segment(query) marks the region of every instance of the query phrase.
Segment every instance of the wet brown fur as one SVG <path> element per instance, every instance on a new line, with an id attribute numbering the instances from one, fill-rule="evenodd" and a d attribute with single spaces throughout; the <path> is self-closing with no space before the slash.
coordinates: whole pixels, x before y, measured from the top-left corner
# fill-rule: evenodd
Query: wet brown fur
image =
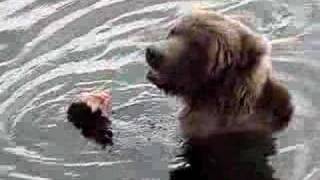
<path id="1" fill-rule="evenodd" d="M 273 77 L 270 57 L 271 49 L 271 43 L 261 36 L 255 33 L 238 21 L 218 13 L 199 10 L 181 19 L 171 30 L 166 41 L 159 47 L 155 46 L 151 48 L 158 49 L 162 57 L 157 59 L 157 67 L 147 55 L 147 60 L 151 68 L 147 77 L 152 82 L 167 93 L 182 98 L 184 106 L 180 115 L 180 124 L 183 134 L 189 138 L 207 137 L 212 134 L 246 129 L 251 130 L 257 130 L 268 134 L 282 130 L 287 126 L 291 119 L 293 108 L 288 91 L 280 82 Z"/>

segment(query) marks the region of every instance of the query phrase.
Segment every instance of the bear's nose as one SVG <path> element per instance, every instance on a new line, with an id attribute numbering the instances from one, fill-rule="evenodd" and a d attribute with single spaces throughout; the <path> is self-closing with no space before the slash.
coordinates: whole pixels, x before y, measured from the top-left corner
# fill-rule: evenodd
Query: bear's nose
<path id="1" fill-rule="evenodd" d="M 163 56 L 161 52 L 156 47 L 152 46 L 151 46 L 146 49 L 146 60 L 149 65 L 153 68 L 157 69 L 160 66 L 161 60 Z"/>

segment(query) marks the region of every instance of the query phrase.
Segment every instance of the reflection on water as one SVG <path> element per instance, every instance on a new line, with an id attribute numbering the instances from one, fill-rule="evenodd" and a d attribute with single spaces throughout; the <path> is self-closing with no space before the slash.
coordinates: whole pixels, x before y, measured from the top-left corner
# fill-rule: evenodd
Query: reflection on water
<path id="1" fill-rule="evenodd" d="M 0 177 L 6 179 L 35 179 L 39 180 L 56 179 L 139 179 L 154 178 L 167 179 L 167 163 L 174 155 L 180 141 L 176 126 L 175 115 L 177 104 L 175 100 L 165 96 L 145 80 L 144 47 L 164 37 L 168 28 L 182 12 L 190 7 L 190 3 L 186 1 L 156 0 L 28 0 L 21 1 L 10 0 L 0 0 L 0 160 Z M 317 119 L 320 102 L 318 86 L 320 81 L 319 44 L 319 3 L 312 0 L 299 1 L 285 0 L 274 1 L 266 0 L 227 1 L 207 0 L 202 2 L 211 7 L 229 12 L 251 14 L 255 29 L 270 38 L 277 38 L 299 33 L 308 33 L 302 45 L 273 53 L 273 62 L 279 76 L 288 86 L 293 95 L 296 106 L 295 118 L 289 130 L 279 135 L 280 154 L 272 160 L 278 170 L 277 175 L 283 179 L 300 180 L 319 180 L 320 157 L 318 153 L 320 146 L 318 135 L 319 124 Z M 82 138 L 65 120 L 66 107 L 74 95 L 85 89 L 92 89 L 103 85 L 113 90 L 114 104 L 113 128 L 115 132 L 115 145 L 105 151 L 101 151 L 98 147 Z"/>

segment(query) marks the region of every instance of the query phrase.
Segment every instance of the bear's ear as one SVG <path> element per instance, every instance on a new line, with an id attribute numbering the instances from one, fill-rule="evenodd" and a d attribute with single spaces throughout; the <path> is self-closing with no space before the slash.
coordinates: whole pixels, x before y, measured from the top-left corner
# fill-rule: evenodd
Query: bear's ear
<path id="1" fill-rule="evenodd" d="M 236 63 L 238 68 L 246 68 L 246 69 L 254 66 L 260 62 L 261 58 L 265 55 L 269 53 L 271 47 L 266 39 L 262 37 L 250 34 L 246 34 L 248 35 L 244 35 L 241 39 L 241 47 L 240 54 L 239 58 Z"/>

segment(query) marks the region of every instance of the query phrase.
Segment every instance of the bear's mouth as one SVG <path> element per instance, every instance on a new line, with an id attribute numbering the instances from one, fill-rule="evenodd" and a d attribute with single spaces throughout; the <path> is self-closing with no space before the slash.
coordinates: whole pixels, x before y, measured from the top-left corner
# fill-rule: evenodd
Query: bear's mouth
<path id="1" fill-rule="evenodd" d="M 157 71 L 151 68 L 148 72 L 146 76 L 147 79 L 152 83 L 158 86 L 159 87 L 160 87 L 166 84 L 167 82 L 167 81 L 164 75 Z"/>

